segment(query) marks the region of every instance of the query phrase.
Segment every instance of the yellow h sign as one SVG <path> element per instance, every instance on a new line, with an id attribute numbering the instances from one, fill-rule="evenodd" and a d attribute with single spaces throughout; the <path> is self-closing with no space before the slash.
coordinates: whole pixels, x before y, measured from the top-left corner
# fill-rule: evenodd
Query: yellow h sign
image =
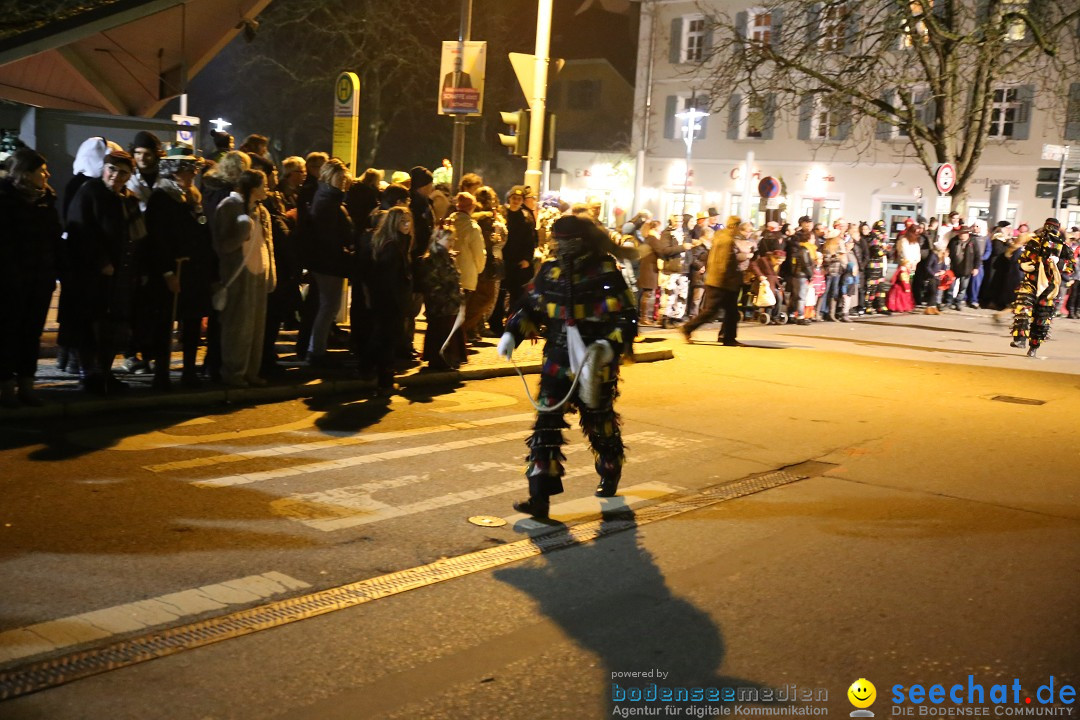
<path id="1" fill-rule="evenodd" d="M 356 158 L 358 149 L 359 85 L 359 77 L 353 72 L 342 72 L 335 82 L 335 94 L 333 128 L 332 156 L 337 157 L 347 164 L 352 172 L 356 174 Z"/>

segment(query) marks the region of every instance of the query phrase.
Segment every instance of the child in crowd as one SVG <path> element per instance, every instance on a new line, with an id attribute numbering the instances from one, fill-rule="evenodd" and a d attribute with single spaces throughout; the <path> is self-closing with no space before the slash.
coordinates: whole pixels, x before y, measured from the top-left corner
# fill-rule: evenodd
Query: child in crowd
<path id="1" fill-rule="evenodd" d="M 427 321 L 422 358 L 432 370 L 455 369 L 466 360 L 466 348 L 463 330 L 460 326 L 452 333 L 462 302 L 460 276 L 449 249 L 454 234 L 446 228 L 436 231 L 427 252 L 420 260 L 416 278 L 418 288 L 423 294 Z M 446 351 L 441 351 L 445 343 Z"/>
<path id="2" fill-rule="evenodd" d="M 891 280 L 891 287 L 888 293 L 886 306 L 890 312 L 899 313 L 911 312 L 914 308 L 914 300 L 911 286 L 910 261 L 906 258 L 901 258 L 899 266 Z"/>

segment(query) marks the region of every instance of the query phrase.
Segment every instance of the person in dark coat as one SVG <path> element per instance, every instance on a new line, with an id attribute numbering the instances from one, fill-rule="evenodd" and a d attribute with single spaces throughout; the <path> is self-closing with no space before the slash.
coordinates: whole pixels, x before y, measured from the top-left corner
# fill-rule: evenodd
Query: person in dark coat
<path id="1" fill-rule="evenodd" d="M 319 294 L 319 307 L 314 319 L 308 350 L 308 364 L 317 365 L 325 362 L 330 332 L 341 306 L 343 295 L 343 280 L 348 276 L 353 263 L 354 241 L 353 223 L 344 205 L 345 196 L 353 180 L 348 169 L 338 158 L 331 158 L 322 167 L 319 178 L 319 186 L 312 200 L 310 211 L 311 231 L 307 239 L 309 243 L 308 268 L 314 277 Z"/>
<path id="2" fill-rule="evenodd" d="M 122 150 L 121 146 L 101 137 L 92 137 L 83 142 L 78 149 L 73 165 L 73 176 L 65 186 L 61 199 L 62 206 L 61 221 L 65 223 L 70 204 L 78 190 L 87 180 L 101 176 L 105 155 L 112 150 Z M 78 349 L 73 341 L 67 337 L 64 320 L 69 310 L 70 299 L 65 297 L 64 286 L 70 284 L 63 255 L 61 252 L 58 256 L 58 276 L 61 286 L 57 317 L 61 330 L 57 337 L 57 366 L 60 370 L 75 374 L 79 373 Z"/>
<path id="3" fill-rule="evenodd" d="M 352 185 L 346 195 L 346 208 L 351 218 L 358 221 L 369 217 L 371 213 L 379 207 L 380 192 L 379 185 L 385 175 L 382 171 L 369 167 Z"/>
<path id="4" fill-rule="evenodd" d="M 170 150 L 160 163 L 159 176 L 147 202 L 146 219 L 148 235 L 145 250 L 147 273 L 147 295 L 151 298 L 152 314 L 151 348 L 155 373 L 153 388 L 159 390 L 170 390 L 170 366 L 173 324 L 179 320 L 183 360 L 181 382 L 186 387 L 197 387 L 199 382 L 196 372 L 196 355 L 200 340 L 203 319 L 210 314 L 211 277 L 215 276 L 216 259 L 200 193 L 193 183 L 200 160 L 187 147 L 179 146 Z"/>
<path id="5" fill-rule="evenodd" d="M 506 219 L 507 239 L 503 251 L 505 274 L 490 321 L 492 330 L 501 335 L 504 328 L 506 310 L 512 313 L 516 310 L 525 291 L 525 287 L 535 274 L 535 252 L 538 242 L 535 214 L 525 204 L 526 195 L 532 193 L 532 189 L 516 185 L 507 196 L 507 203 L 504 214 Z"/>
<path id="6" fill-rule="evenodd" d="M 140 280 L 138 261 L 146 233 L 144 221 L 136 197 L 124 186 L 134 169 L 133 159 L 127 152 L 114 150 L 105 157 L 102 178 L 88 180 L 78 191 L 69 208 L 65 256 L 71 272 L 71 286 L 74 296 L 70 316 L 64 320 L 71 324 L 80 349 L 82 384 L 87 391 L 99 394 L 121 391 L 127 386 L 112 375 L 112 364 L 118 351 L 126 347 L 130 341 L 135 292 Z"/>
<path id="7" fill-rule="evenodd" d="M 44 156 L 28 148 L 17 149 L 9 161 L 9 175 L 0 180 L 0 216 L 3 226 L 0 230 L 0 405 L 11 408 L 21 405 L 37 406 L 42 402 L 33 389 L 41 336 L 56 280 L 57 256 L 62 229 L 56 207 L 56 194 L 48 184 L 49 174 Z"/>
<path id="8" fill-rule="evenodd" d="M 1010 244 L 1012 238 L 1011 225 L 1008 221 L 1000 221 L 991 232 L 989 242 L 990 250 L 988 259 L 983 263 L 984 277 L 979 297 L 979 303 L 984 306 L 993 308 L 996 300 L 995 294 L 1000 290 L 1000 280 L 996 278 L 997 271 L 1000 266 L 999 258 L 1003 255 Z"/>
<path id="9" fill-rule="evenodd" d="M 972 239 L 970 228 L 962 226 L 954 234 L 948 245 L 950 260 L 950 268 L 956 277 L 952 291 L 952 309 L 960 311 L 960 303 L 964 301 L 972 275 L 980 272 L 976 246 Z"/>
<path id="10" fill-rule="evenodd" d="M 364 354 L 364 366 L 375 370 L 378 388 L 387 389 L 393 385 L 394 351 L 399 345 L 406 328 L 405 321 L 412 308 L 412 279 L 409 253 L 412 243 L 412 216 L 407 207 L 396 206 L 381 214 L 381 219 L 370 240 L 371 262 L 367 269 L 365 284 L 369 294 L 371 327 Z"/>
<path id="11" fill-rule="evenodd" d="M 262 202 L 262 206 L 268 211 L 271 223 L 276 281 L 275 287 L 267 297 L 266 323 L 263 344 L 263 354 L 260 375 L 265 377 L 281 371 L 276 346 L 283 324 L 295 319 L 301 303 L 299 283 L 302 272 L 299 250 L 295 245 L 293 234 L 295 223 L 295 214 L 290 216 L 284 194 L 279 189 L 277 168 L 270 164 L 267 173 L 267 196 Z"/>

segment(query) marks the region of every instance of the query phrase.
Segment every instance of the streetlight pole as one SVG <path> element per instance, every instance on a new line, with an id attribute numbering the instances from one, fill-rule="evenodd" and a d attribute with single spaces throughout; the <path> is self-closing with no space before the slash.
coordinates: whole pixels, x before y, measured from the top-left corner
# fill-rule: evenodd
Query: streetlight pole
<path id="1" fill-rule="evenodd" d="M 709 116 L 709 113 L 698 110 L 696 106 L 696 91 L 691 97 L 690 108 L 680 113 L 676 113 L 675 117 L 684 120 L 683 137 L 686 148 L 686 162 L 682 203 L 682 214 L 687 214 L 687 202 L 689 178 L 691 170 L 692 148 L 697 131 L 701 130 L 700 120 Z"/>
<path id="2" fill-rule="evenodd" d="M 452 191 L 456 190 L 459 185 L 463 170 L 465 146 L 465 132 L 467 125 L 467 118 L 459 114 L 455 114 L 453 122 L 453 132 L 451 158 L 452 170 Z M 464 59 L 465 43 L 471 39 L 472 0 L 462 0 L 458 42 L 458 59 Z"/>
<path id="3" fill-rule="evenodd" d="M 543 183 L 542 158 L 546 104 L 546 99 L 553 0 L 538 0 L 537 28 L 534 58 L 534 70 L 533 95 L 530 99 L 530 128 L 525 185 L 539 192 Z"/>

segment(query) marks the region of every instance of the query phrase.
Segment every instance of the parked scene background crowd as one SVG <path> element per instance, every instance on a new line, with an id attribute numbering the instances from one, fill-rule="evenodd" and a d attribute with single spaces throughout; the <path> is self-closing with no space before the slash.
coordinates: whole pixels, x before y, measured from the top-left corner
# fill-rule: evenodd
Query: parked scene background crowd
<path id="1" fill-rule="evenodd" d="M 71 182 L 58 194 L 49 185 L 48 159 L 27 147 L 16 151 L 0 166 L 0 266 L 4 313 L 0 314 L 0 404 L 8 408 L 42 403 L 34 388 L 41 336 L 52 298 L 59 282 L 58 366 L 78 377 L 86 392 L 105 395 L 126 391 L 118 373 L 153 373 L 153 388 L 164 393 L 173 387 L 172 350 L 175 330 L 183 352 L 178 382 L 189 389 L 210 381 L 240 388 L 264 384 L 281 372 L 278 340 L 283 329 L 296 330 L 295 358 L 317 368 L 338 365 L 329 348 L 348 346 L 360 376 L 389 389 L 396 372 L 422 361 L 430 369 L 451 369 L 469 361 L 468 345 L 503 334 L 505 321 L 547 255 L 550 225 L 564 213 L 599 221 L 600 205 L 569 205 L 520 185 L 499 193 L 471 172 L 454 189 L 421 166 L 388 177 L 371 168 L 356 178 L 340 160 L 319 152 L 272 162 L 265 136 L 252 135 L 236 150 L 231 135 L 216 134 L 216 152 L 204 159 L 182 144 L 166 149 L 153 134 L 141 131 L 128 149 L 102 138 L 88 138 L 78 150 Z M 864 315 L 990 308 L 1000 322 L 1012 322 L 1012 343 L 1034 355 L 1056 315 L 1080 319 L 1077 267 L 1080 228 L 1062 232 L 1055 222 L 962 226 L 958 214 L 946 220 L 911 218 L 894 234 L 880 221 L 815 224 L 807 216 L 790 225 L 771 221 L 759 227 L 708 208 L 694 215 L 658 219 L 643 211 L 606 229 L 627 252 L 619 266 L 637 300 L 641 326 L 679 327 L 689 342 L 696 328 L 720 320 L 719 343 L 735 346 L 739 320 L 773 323 L 849 322 Z M 348 299 L 350 330 L 339 329 L 336 320 Z M 422 351 L 413 350 L 416 333 L 423 333 Z"/>

